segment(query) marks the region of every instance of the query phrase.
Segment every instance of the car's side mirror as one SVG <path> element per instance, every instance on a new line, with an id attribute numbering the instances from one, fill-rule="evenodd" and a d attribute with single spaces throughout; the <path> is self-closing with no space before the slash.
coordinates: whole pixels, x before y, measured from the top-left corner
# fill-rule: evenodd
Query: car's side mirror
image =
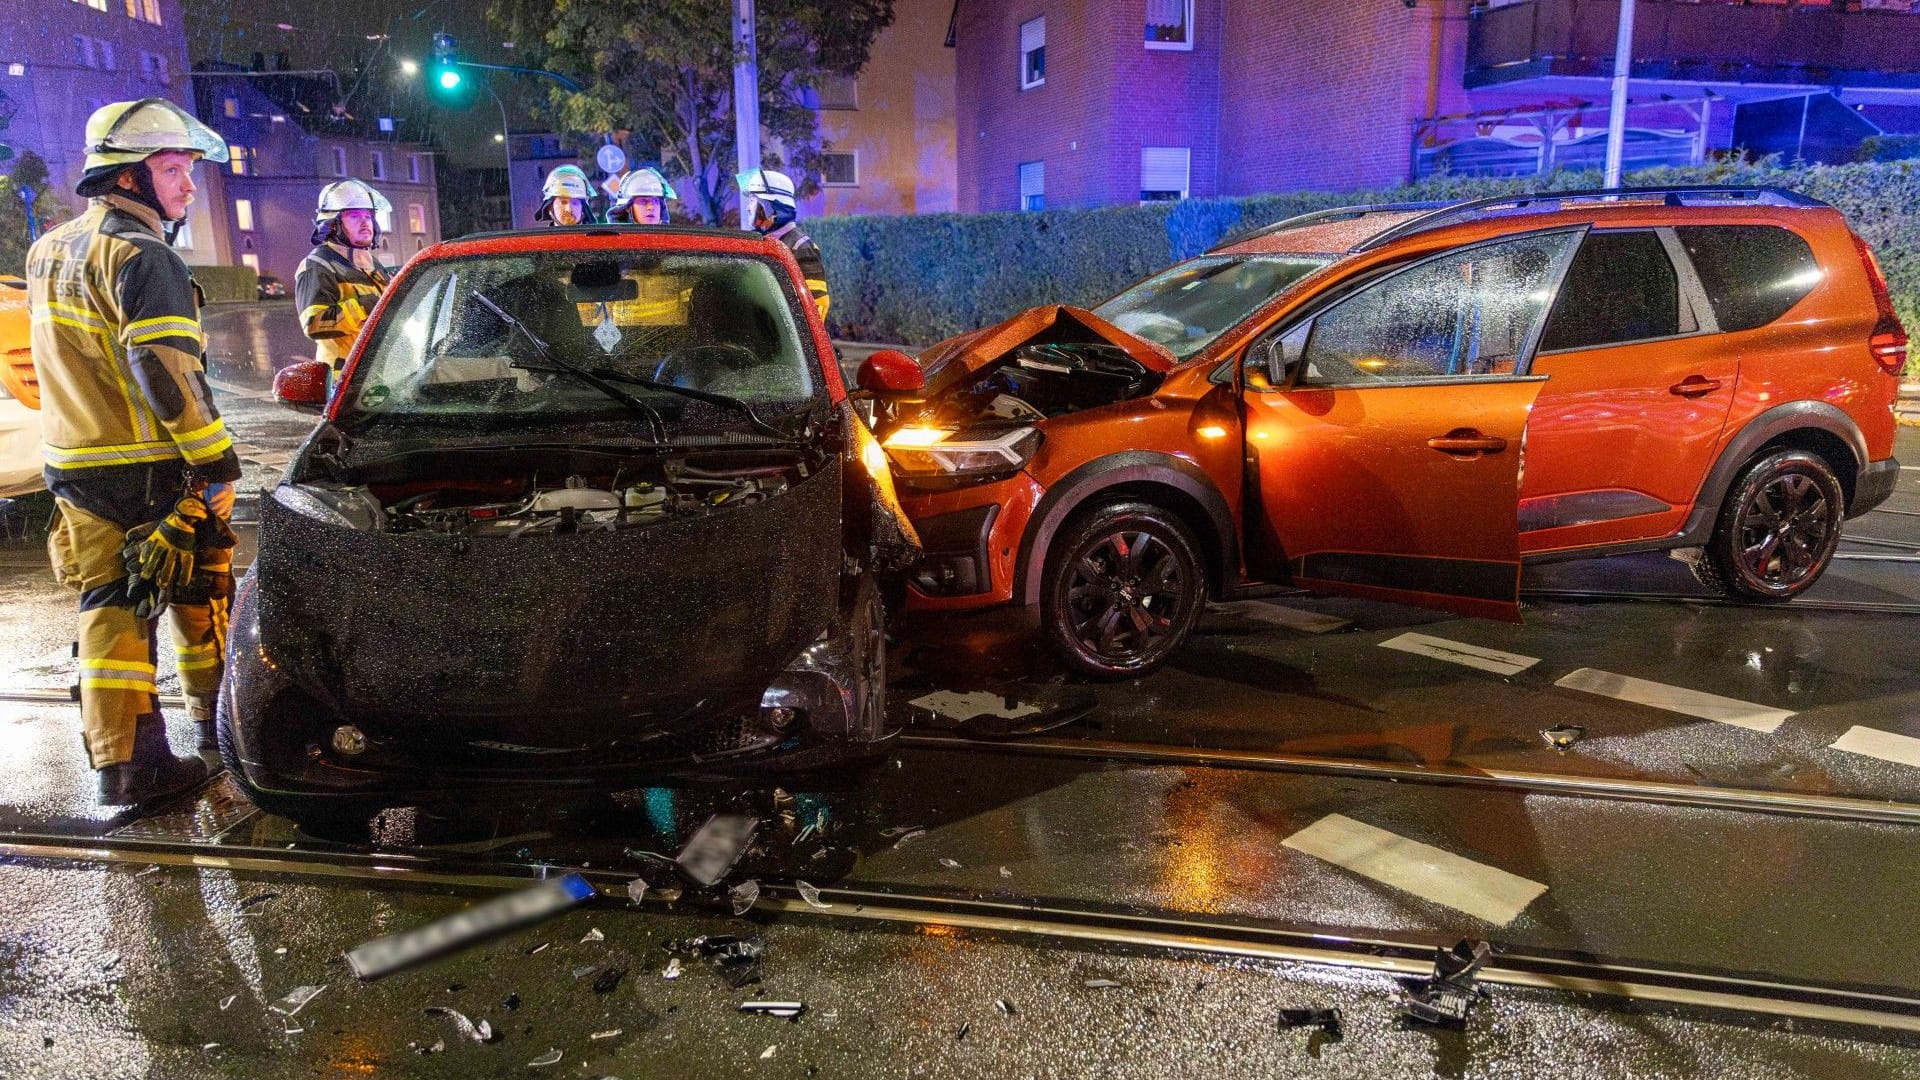
<path id="1" fill-rule="evenodd" d="M 307 360 L 292 364 L 276 373 L 273 382 L 273 395 L 277 402 L 305 412 L 318 412 L 326 405 L 328 394 L 328 384 L 331 366 L 322 360 Z"/>
<path id="2" fill-rule="evenodd" d="M 1312 325 L 1311 321 L 1292 327 L 1284 334 L 1268 339 L 1265 345 L 1266 375 L 1271 386 L 1284 387 L 1288 381 L 1290 368 L 1303 356 Z"/>
<path id="3" fill-rule="evenodd" d="M 859 367 L 855 383 L 859 389 L 875 395 L 895 395 L 915 393 L 925 388 L 925 377 L 920 365 L 910 356 L 897 350 L 884 349 L 871 354 Z"/>

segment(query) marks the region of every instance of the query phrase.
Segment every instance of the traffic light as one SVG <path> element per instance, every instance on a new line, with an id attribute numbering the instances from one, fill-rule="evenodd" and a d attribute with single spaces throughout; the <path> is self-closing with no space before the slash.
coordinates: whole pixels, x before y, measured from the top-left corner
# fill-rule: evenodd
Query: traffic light
<path id="1" fill-rule="evenodd" d="M 440 104 L 447 107 L 463 108 L 471 104 L 473 94 L 471 81 L 461 67 L 456 55 L 454 38 L 444 33 L 435 33 L 433 40 L 433 58 L 427 72 L 428 93 Z"/>

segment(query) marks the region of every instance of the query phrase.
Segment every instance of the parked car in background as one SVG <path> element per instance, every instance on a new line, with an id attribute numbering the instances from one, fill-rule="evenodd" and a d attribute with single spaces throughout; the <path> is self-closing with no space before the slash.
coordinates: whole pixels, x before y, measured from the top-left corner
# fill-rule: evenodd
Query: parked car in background
<path id="1" fill-rule="evenodd" d="M 918 555 L 877 443 L 849 406 L 825 327 L 784 244 L 731 230 L 599 226 L 474 236 L 430 248 L 403 269 L 362 333 L 320 423 L 261 506 L 257 557 L 238 589 L 218 736 L 229 767 L 258 805 L 306 823 L 362 821 L 382 806 L 494 801 L 507 791 L 579 792 L 632 786 L 650 776 L 809 768 L 861 753 L 884 733 L 885 674 L 880 573 Z M 282 370 L 274 386 L 281 400 L 316 409 L 327 400 L 328 366 L 311 360 Z"/>
<path id="2" fill-rule="evenodd" d="M 925 384 L 883 354 L 862 373 L 885 401 L 878 431 L 928 554 L 912 578 L 909 607 L 937 610 L 1037 604 L 1044 635 L 1069 668 L 1090 677 L 1132 677 L 1165 663 L 1189 636 L 1206 600 L 1261 581 L 1419 604 L 1479 616 L 1517 618 L 1521 563 L 1667 549 L 1686 557 L 1702 581 L 1740 601 L 1783 602 L 1812 587 L 1832 558 L 1843 520 L 1880 504 L 1896 483 L 1893 406 L 1908 344 L 1873 253 L 1830 205 L 1769 188 L 1675 188 L 1533 195 L 1448 205 L 1354 207 L 1292 219 L 1155 274 L 1094 309 L 1041 308 L 935 346 L 919 357 Z"/>
<path id="3" fill-rule="evenodd" d="M 0 275 L 0 497 L 9 497 L 41 490 L 44 486 L 38 389 L 30 354 L 30 323 L 25 282 L 17 276 Z"/>
<path id="4" fill-rule="evenodd" d="M 281 279 L 271 275 L 260 275 L 257 280 L 257 298 L 261 300 L 285 298 L 288 294 L 285 285 Z"/>

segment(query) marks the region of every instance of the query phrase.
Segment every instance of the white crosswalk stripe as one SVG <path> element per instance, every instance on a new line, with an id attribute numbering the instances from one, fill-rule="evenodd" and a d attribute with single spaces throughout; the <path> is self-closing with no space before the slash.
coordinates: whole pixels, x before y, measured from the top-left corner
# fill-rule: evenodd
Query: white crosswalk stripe
<path id="1" fill-rule="evenodd" d="M 1863 726 L 1854 726 L 1828 748 L 1920 768 L 1920 739 Z"/>
<path id="2" fill-rule="evenodd" d="M 1557 686 L 1737 726 L 1764 733 L 1774 733 L 1794 712 L 1590 668 L 1580 668 L 1556 681 Z"/>
<path id="3" fill-rule="evenodd" d="M 1548 886 L 1338 814 L 1330 814 L 1282 841 L 1283 845 L 1392 887 L 1498 925 L 1506 925 L 1518 917 L 1528 905 L 1547 891 Z"/>
<path id="4" fill-rule="evenodd" d="M 1417 633 L 1404 633 L 1396 637 L 1379 643 L 1381 647 L 1442 660 L 1504 675 L 1518 674 L 1538 663 L 1540 659 Z"/>

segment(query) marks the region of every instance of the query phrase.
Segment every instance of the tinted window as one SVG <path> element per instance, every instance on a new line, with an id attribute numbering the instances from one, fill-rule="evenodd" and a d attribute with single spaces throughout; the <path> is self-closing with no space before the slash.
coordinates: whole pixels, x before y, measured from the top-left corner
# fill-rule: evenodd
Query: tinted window
<path id="1" fill-rule="evenodd" d="M 1539 348 L 1543 350 L 1590 348 L 1615 343 L 1670 336 L 1680 332 L 1680 303 L 1677 275 L 1658 236 L 1654 232 L 1590 233 L 1576 256 L 1560 288 Z"/>
<path id="2" fill-rule="evenodd" d="M 1501 375 L 1514 373 L 1545 311 L 1547 292 L 1573 234 L 1531 237 L 1467 249 L 1411 267 L 1363 290 L 1317 317 L 1304 356 L 1308 383 L 1346 383 L 1469 375 Z"/>
<path id="3" fill-rule="evenodd" d="M 1771 226 L 1701 226 L 1675 229 L 1701 280 L 1722 331 L 1744 330 L 1764 325 L 1780 317 L 1819 282 L 1822 273 L 1805 240 L 1785 229 Z"/>

